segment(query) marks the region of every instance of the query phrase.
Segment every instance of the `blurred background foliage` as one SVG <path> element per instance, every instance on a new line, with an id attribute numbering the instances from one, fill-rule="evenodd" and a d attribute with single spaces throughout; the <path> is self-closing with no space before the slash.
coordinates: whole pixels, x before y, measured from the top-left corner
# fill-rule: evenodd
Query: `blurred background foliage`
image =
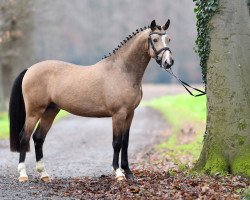
<path id="1" fill-rule="evenodd" d="M 0 96 L 1 107 L 6 109 L 6 103 L 10 93 L 10 89 L 14 79 L 21 70 L 28 67 L 37 62 L 48 59 L 56 59 L 83 65 L 90 65 L 100 60 L 104 55 L 110 52 L 129 34 L 139 28 L 150 24 L 150 22 L 155 18 L 158 24 L 164 24 L 169 18 L 171 22 L 169 33 L 172 39 L 171 47 L 176 62 L 173 69 L 180 77 L 189 82 L 201 83 L 201 76 L 198 57 L 194 52 L 196 33 L 194 7 L 194 3 L 190 0 L 179 0 L 173 1 L 157 0 L 153 1 L 147 0 L 142 1 L 136 0 L 112 0 L 108 1 L 102 0 L 97 1 L 89 0 L 56 0 L 52 1 L 44 0 L 1 0 L 0 5 Z M 175 83 L 175 81 L 162 70 L 152 61 L 147 69 L 143 82 L 162 83 Z"/>

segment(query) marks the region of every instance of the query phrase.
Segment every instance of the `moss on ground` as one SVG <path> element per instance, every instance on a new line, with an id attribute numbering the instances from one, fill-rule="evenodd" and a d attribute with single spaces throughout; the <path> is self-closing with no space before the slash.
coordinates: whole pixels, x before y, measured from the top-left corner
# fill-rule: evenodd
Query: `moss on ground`
<path id="1" fill-rule="evenodd" d="M 249 178 L 250 178 L 250 149 L 245 149 L 241 155 L 237 155 L 231 164 L 231 169 L 233 174 L 238 174 L 246 176 Z"/>

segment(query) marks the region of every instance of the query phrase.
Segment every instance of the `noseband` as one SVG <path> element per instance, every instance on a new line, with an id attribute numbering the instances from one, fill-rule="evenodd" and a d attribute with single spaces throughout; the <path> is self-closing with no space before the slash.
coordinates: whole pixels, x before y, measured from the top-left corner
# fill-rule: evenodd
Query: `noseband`
<path id="1" fill-rule="evenodd" d="M 150 48 L 150 44 L 155 54 L 155 59 L 157 63 L 161 66 L 162 64 L 162 56 L 160 59 L 159 54 L 163 51 L 164 51 L 163 53 L 163 55 L 165 51 L 170 51 L 171 54 L 171 51 L 169 47 L 164 47 L 157 51 L 152 40 L 151 35 L 155 34 L 160 35 L 161 35 L 161 36 L 166 34 L 167 33 L 152 32 L 149 34 L 148 41 L 148 49 Z"/>

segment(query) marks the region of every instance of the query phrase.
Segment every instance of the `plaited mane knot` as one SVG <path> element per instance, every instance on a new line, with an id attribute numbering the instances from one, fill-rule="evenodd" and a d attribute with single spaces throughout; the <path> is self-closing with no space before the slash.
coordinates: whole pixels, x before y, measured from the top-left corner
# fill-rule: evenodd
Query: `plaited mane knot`
<path id="1" fill-rule="evenodd" d="M 126 43 L 132 38 L 138 34 L 140 32 L 147 29 L 148 28 L 150 28 L 150 26 L 144 26 L 144 28 L 135 29 L 137 30 L 134 32 L 131 33 L 133 34 L 129 34 L 126 38 L 127 39 L 125 39 L 121 42 L 120 43 L 117 47 L 119 48 L 115 48 L 112 52 L 112 53 L 107 54 L 109 55 L 103 55 L 105 56 L 101 59 L 103 59 L 107 58 L 116 53 L 116 51 L 117 51 Z"/>

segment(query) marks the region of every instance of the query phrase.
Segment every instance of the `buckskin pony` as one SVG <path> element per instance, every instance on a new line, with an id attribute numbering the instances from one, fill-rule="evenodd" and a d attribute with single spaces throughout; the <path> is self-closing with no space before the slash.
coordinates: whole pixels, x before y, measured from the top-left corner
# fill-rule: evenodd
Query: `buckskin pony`
<path id="1" fill-rule="evenodd" d="M 46 136 L 56 116 L 61 109 L 78 116 L 91 117 L 112 117 L 113 135 L 113 167 L 117 180 L 128 179 L 133 179 L 134 177 L 129 167 L 127 150 L 129 142 L 129 133 L 132 120 L 134 115 L 134 111 L 139 104 L 142 98 L 142 90 L 141 83 L 146 68 L 151 58 L 154 58 L 160 66 L 166 69 L 171 67 L 174 62 L 171 51 L 169 48 L 170 38 L 166 32 L 170 23 L 169 19 L 164 26 L 160 26 L 153 20 L 150 26 L 138 29 L 130 35 L 111 54 L 95 64 L 90 66 L 80 66 L 73 64 L 54 60 L 50 60 L 37 63 L 20 73 L 13 85 L 9 106 L 10 128 L 10 147 L 11 151 L 20 153 L 18 169 L 20 182 L 28 181 L 25 165 L 25 161 L 26 153 L 30 147 L 29 142 L 33 133 L 36 157 L 36 169 L 40 174 L 41 181 L 50 182 L 50 177 L 46 171 L 43 159 L 43 145 Z M 121 169 L 119 166 L 119 155 L 121 151 Z"/>

